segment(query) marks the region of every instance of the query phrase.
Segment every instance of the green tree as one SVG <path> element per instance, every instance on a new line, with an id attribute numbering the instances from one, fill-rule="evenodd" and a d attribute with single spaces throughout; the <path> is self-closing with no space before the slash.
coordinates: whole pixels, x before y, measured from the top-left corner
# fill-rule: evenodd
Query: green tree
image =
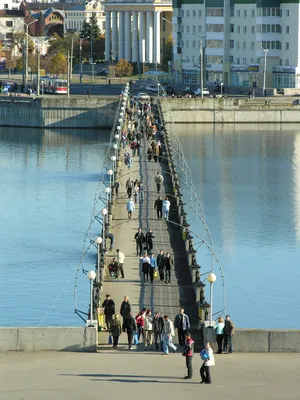
<path id="1" fill-rule="evenodd" d="M 61 53 L 59 53 L 52 57 L 50 64 L 49 62 L 49 65 L 50 71 L 52 74 L 59 75 L 65 75 L 67 71 L 67 61 L 65 55 Z"/>
<path id="2" fill-rule="evenodd" d="M 37 59 L 36 54 L 30 54 L 29 52 L 28 59 L 28 66 L 31 72 L 36 72 L 37 70 Z M 23 58 L 22 56 L 17 59 L 16 60 L 16 67 L 18 71 L 23 71 Z"/>
<path id="3" fill-rule="evenodd" d="M 98 24 L 96 13 L 92 13 L 92 15 L 89 22 L 88 22 L 85 20 L 84 20 L 81 32 L 80 33 L 80 37 L 83 39 L 90 39 L 92 36 L 93 40 L 95 40 L 99 37 L 100 33 L 100 30 Z"/>
<path id="4" fill-rule="evenodd" d="M 49 40 L 50 45 L 48 49 L 47 54 L 50 55 L 62 54 L 67 55 L 67 51 L 71 49 L 72 38 L 73 40 L 73 45 L 75 46 L 78 39 L 77 35 L 73 33 L 69 34 L 62 38 L 56 32 Z"/>
<path id="5" fill-rule="evenodd" d="M 121 77 L 125 76 L 129 76 L 132 75 L 132 66 L 128 61 L 124 59 L 120 59 L 116 65 L 115 71 L 117 75 Z"/>
<path id="6" fill-rule="evenodd" d="M 26 45 L 26 33 L 23 31 L 17 31 L 13 33 L 13 42 L 18 48 L 19 52 L 22 52 L 22 48 L 23 44 Z M 29 53 L 33 52 L 34 48 L 35 47 L 34 42 L 31 38 L 32 37 L 28 37 L 28 51 Z"/>
<path id="7" fill-rule="evenodd" d="M 168 62 L 171 61 L 172 61 L 172 52 L 173 42 L 171 34 L 166 40 L 163 49 L 162 65 L 162 69 L 165 71 L 168 71 Z"/>

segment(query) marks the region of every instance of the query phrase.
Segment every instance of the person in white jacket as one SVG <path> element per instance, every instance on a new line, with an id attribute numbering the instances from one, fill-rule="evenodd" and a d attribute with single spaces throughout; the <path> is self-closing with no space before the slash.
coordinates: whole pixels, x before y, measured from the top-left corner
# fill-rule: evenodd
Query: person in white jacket
<path id="1" fill-rule="evenodd" d="M 164 347 L 164 351 L 163 355 L 168 355 L 169 353 L 169 346 L 173 351 L 174 354 L 178 348 L 173 344 L 172 339 L 175 335 L 174 327 L 173 322 L 169 319 L 168 315 L 164 315 L 164 326 L 163 335 Z"/>
<path id="2" fill-rule="evenodd" d="M 167 222 L 169 219 L 170 203 L 169 199 L 167 198 L 169 197 L 165 197 L 165 200 L 163 202 L 163 206 L 164 218 Z"/>
<path id="3" fill-rule="evenodd" d="M 210 367 L 215 365 L 214 357 L 212 347 L 211 349 L 210 344 L 208 341 L 205 345 L 205 349 L 200 353 L 201 357 L 204 362 L 200 369 L 201 381 L 200 383 L 211 384 L 211 382 Z"/>
<path id="4" fill-rule="evenodd" d="M 152 337 L 153 333 L 152 322 L 153 319 L 151 310 L 149 308 L 146 312 L 144 320 L 144 339 L 145 351 L 147 351 L 147 346 L 152 346 Z"/>

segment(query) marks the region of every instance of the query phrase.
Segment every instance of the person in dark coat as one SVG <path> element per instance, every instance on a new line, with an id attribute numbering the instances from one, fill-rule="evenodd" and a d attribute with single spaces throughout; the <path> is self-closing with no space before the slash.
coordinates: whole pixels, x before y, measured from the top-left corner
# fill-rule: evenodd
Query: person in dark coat
<path id="1" fill-rule="evenodd" d="M 155 237 L 153 234 L 152 229 L 149 229 L 147 233 L 146 234 L 146 238 L 145 236 L 146 242 L 146 246 L 148 254 L 152 253 L 153 245 L 153 240 Z"/>
<path id="2" fill-rule="evenodd" d="M 173 261 L 169 253 L 166 253 L 165 262 L 165 271 L 166 269 L 165 283 L 171 283 L 171 270 L 173 263 Z"/>
<path id="3" fill-rule="evenodd" d="M 125 296 L 120 308 L 120 313 L 123 318 L 129 317 L 128 316 L 131 312 L 131 305 L 127 296 Z"/>
<path id="4" fill-rule="evenodd" d="M 165 256 L 163 250 L 160 250 L 160 254 L 158 254 L 157 259 L 157 264 L 159 273 L 160 281 L 161 282 L 165 281 L 164 280 L 165 262 Z"/>
<path id="5" fill-rule="evenodd" d="M 119 338 L 122 332 L 122 328 L 120 318 L 121 317 L 117 314 L 116 314 L 112 321 L 110 332 L 113 338 L 113 348 L 117 348 Z"/>
<path id="6" fill-rule="evenodd" d="M 108 330 L 110 330 L 111 325 L 112 321 L 112 318 L 115 313 L 115 304 L 113 300 L 111 298 L 109 294 L 106 295 L 106 300 L 103 302 L 102 307 L 104 308 L 104 312 L 106 325 Z"/>
<path id="7" fill-rule="evenodd" d="M 174 323 L 174 329 L 175 327 L 178 331 L 178 337 L 179 343 L 180 345 L 184 345 L 186 337 L 185 339 L 185 335 L 186 333 L 190 328 L 190 323 L 188 315 L 185 314 L 183 308 L 180 308 L 179 313 L 180 314 L 176 315 Z"/>
<path id="8" fill-rule="evenodd" d="M 159 196 L 155 202 L 154 206 L 154 210 L 155 208 L 157 212 L 157 217 L 158 219 L 162 219 L 163 202 L 163 201 L 160 196 Z"/>
<path id="9" fill-rule="evenodd" d="M 162 316 L 161 316 L 159 311 L 158 310 L 155 314 L 155 315 L 152 322 L 152 326 L 154 337 L 155 350 L 164 352 L 163 337 L 164 321 Z M 160 350 L 159 347 L 159 343 L 160 345 Z"/>
<path id="10" fill-rule="evenodd" d="M 123 331 L 125 331 L 127 332 L 128 342 L 128 346 L 130 350 L 132 347 L 132 342 L 134 331 L 135 333 L 137 329 L 135 320 L 130 312 L 124 320 L 123 323 Z"/>
<path id="11" fill-rule="evenodd" d="M 145 237 L 143 233 L 141 228 L 139 228 L 137 233 L 135 234 L 134 238 L 136 241 L 136 250 L 137 256 L 141 256 L 143 251 L 143 245 L 145 241 Z"/>
<path id="12" fill-rule="evenodd" d="M 234 333 L 234 325 L 230 318 L 230 315 L 226 315 L 224 330 L 224 352 L 227 353 L 231 354 L 233 351 L 232 341 Z"/>

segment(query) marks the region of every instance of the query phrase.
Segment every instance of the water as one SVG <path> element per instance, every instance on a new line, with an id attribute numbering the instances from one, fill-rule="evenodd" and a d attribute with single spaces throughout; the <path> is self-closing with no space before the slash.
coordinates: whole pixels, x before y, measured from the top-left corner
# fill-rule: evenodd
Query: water
<path id="1" fill-rule="evenodd" d="M 74 295 L 74 272 L 79 261 L 84 235 L 90 220 L 94 196 L 102 168 L 103 156 L 109 133 L 101 130 L 63 131 L 31 129 L 0 128 L 0 214 L 1 218 L 0 239 L 0 252 L 1 256 L 0 269 L 0 326 L 19 325 L 80 325 L 81 321 L 74 313 L 73 299 Z M 83 311 L 87 311 L 89 287 L 89 280 L 81 276 L 78 294 Z"/>
<path id="2" fill-rule="evenodd" d="M 214 247 L 224 267 L 225 273 L 227 297 L 227 311 L 238 326 L 243 327 L 300 329 L 297 320 L 300 293 L 298 287 L 300 279 L 300 128 L 296 125 L 253 125 L 239 125 L 215 126 L 193 125 L 177 126 L 177 133 L 184 132 L 181 136 L 184 152 L 192 173 L 195 187 L 204 207 L 206 218 L 214 240 Z M 222 309 L 221 280 L 218 267 L 216 267 L 217 281 L 215 285 L 214 310 Z M 210 270 L 210 263 L 207 253 L 202 247 L 196 255 L 204 273 Z M 199 226 L 198 234 L 202 232 Z"/>
<path id="3" fill-rule="evenodd" d="M 177 126 L 178 132 L 185 132 L 181 136 L 186 157 L 191 169 L 195 186 L 204 207 L 207 221 L 213 236 L 215 249 L 224 266 L 227 292 L 227 310 L 236 324 L 241 327 L 272 328 L 298 328 L 297 315 L 300 298 L 298 284 L 300 280 L 299 263 L 300 225 L 300 129 L 293 125 L 242 125 L 219 127 L 196 125 Z M 102 131 L 76 131 L 32 130 L 0 128 L 0 214 L 1 218 L 0 237 L 0 326 L 19 325 L 79 325 L 83 322 L 73 313 L 74 272 L 79 261 L 84 236 L 90 220 L 95 192 L 102 169 L 103 155 L 109 132 Z M 81 274 L 77 291 L 78 307 L 85 312 L 88 304 L 89 281 Z M 218 266 L 216 266 L 217 281 L 215 285 L 214 306 L 215 312 L 222 308 L 221 281 Z M 211 269 L 208 253 L 202 245 L 197 254 L 198 261 L 202 266 L 202 273 Z M 94 267 L 93 251 L 84 268 Z M 202 233 L 200 225 L 196 232 Z"/>

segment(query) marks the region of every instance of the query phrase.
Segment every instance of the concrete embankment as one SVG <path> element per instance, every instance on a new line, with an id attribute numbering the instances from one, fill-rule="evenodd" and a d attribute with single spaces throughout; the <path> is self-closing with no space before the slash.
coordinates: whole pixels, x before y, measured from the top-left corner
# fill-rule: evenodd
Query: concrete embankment
<path id="1" fill-rule="evenodd" d="M 89 328 L 79 327 L 8 327 L 6 328 L 0 328 L 0 352 L 7 351 L 51 351 L 64 351 L 87 352 L 96 352 L 97 348 L 97 333 L 94 327 Z"/>
<path id="2" fill-rule="evenodd" d="M 39 128 L 110 128 L 113 124 L 118 103 L 118 98 L 110 96 L 100 96 L 88 98 L 86 95 L 81 98 L 64 98 L 52 97 L 46 98 L 12 97 L 0 97 L 0 126 Z"/>
<path id="3" fill-rule="evenodd" d="M 179 98 L 172 99 L 168 98 L 167 100 L 161 99 L 161 104 L 164 116 L 166 122 L 185 123 L 210 123 L 214 124 L 219 123 L 296 123 L 300 122 L 300 110 L 299 99 L 292 97 L 273 97 L 271 98 L 227 98 L 199 98 L 193 99 Z M 163 103 L 168 102 L 168 107 Z"/>

